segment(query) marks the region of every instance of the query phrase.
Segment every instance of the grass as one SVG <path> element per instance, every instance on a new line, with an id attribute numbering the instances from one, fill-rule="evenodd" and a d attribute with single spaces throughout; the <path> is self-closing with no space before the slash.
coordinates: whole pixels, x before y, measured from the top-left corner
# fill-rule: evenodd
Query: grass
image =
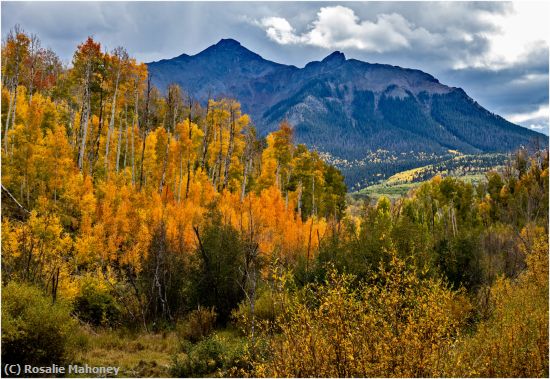
<path id="1" fill-rule="evenodd" d="M 486 180 L 486 178 L 485 174 L 478 173 L 476 174 L 471 174 L 465 175 L 458 177 L 460 179 L 466 182 L 473 183 L 471 184 L 476 184 L 482 182 Z"/>
<path id="2" fill-rule="evenodd" d="M 117 377 L 166 377 L 170 376 L 169 370 L 173 355 L 177 353 L 178 347 L 178 341 L 174 332 L 160 334 L 134 333 L 126 331 L 114 331 L 104 330 L 94 331 L 90 329 L 84 329 L 83 332 L 87 339 L 87 348 L 77 353 L 75 364 L 86 364 L 90 366 L 103 366 L 120 367 Z"/>
<path id="3" fill-rule="evenodd" d="M 378 184 L 372 185 L 350 195 L 355 198 L 359 199 L 367 197 L 376 199 L 382 196 L 385 196 L 393 200 L 407 195 L 409 191 L 421 185 L 426 181 L 409 183 L 395 183 L 394 181 L 386 180 L 386 181 Z M 457 176 L 453 176 L 463 181 L 473 183 L 473 184 L 481 182 L 485 180 L 485 174 L 475 173 L 477 174 L 469 174 Z"/>
<path id="4" fill-rule="evenodd" d="M 420 182 L 416 183 L 389 184 L 385 182 L 384 183 L 373 185 L 363 189 L 353 194 L 354 196 L 359 197 L 363 197 L 378 198 L 382 196 L 385 196 L 391 199 L 399 198 L 407 194 L 411 189 L 415 188 L 421 184 Z"/>
<path id="5" fill-rule="evenodd" d="M 182 358 L 187 355 L 182 349 L 182 345 L 175 331 L 160 333 L 153 333 L 137 332 L 125 329 L 114 330 L 98 329 L 82 326 L 78 338 L 84 342 L 79 345 L 83 348 L 76 352 L 75 357 L 71 364 L 86 365 L 93 367 L 119 367 L 118 377 L 172 377 L 170 370 L 174 363 L 174 357 Z M 213 333 L 223 344 L 228 353 L 236 351 L 245 344 L 246 340 L 235 328 L 216 329 Z M 88 375 L 74 375 L 72 377 L 85 377 Z M 210 375 L 218 374 L 213 371 Z"/>

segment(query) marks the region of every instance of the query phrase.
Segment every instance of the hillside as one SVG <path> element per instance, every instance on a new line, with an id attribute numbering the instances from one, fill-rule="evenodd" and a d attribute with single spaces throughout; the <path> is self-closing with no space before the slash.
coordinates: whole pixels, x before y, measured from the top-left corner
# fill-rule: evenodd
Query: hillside
<path id="1" fill-rule="evenodd" d="M 430 180 L 436 176 L 458 178 L 464 182 L 475 183 L 481 183 L 486 182 L 486 174 L 489 172 L 499 172 L 503 171 L 503 167 L 508 164 L 509 158 L 507 155 L 498 153 L 486 154 L 464 155 L 451 151 L 449 152 L 454 155 L 450 158 L 442 160 L 434 164 L 430 164 L 399 172 L 384 180 L 380 180 L 376 183 L 368 186 L 350 194 L 350 196 L 357 199 L 367 198 L 378 198 L 382 196 L 386 196 L 390 198 L 398 198 L 404 196 L 411 190 Z"/>

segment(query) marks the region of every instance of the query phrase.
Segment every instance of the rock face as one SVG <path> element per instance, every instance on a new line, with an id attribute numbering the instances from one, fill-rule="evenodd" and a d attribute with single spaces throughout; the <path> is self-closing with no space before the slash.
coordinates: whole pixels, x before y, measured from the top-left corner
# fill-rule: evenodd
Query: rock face
<path id="1" fill-rule="evenodd" d="M 295 128 L 295 139 L 321 151 L 346 160 L 362 159 L 369 152 L 381 149 L 397 153 L 412 151 L 433 154 L 442 154 L 453 149 L 464 153 L 499 152 L 511 151 L 522 145 L 526 146 L 538 138 L 540 144 L 546 145 L 547 138 L 543 135 L 511 123 L 481 107 L 461 89 L 443 85 L 434 77 L 422 71 L 381 64 L 373 64 L 345 57 L 343 53 L 336 51 L 321 61 L 310 62 L 303 68 L 275 63 L 264 59 L 232 39 L 224 39 L 194 56 L 183 54 L 177 57 L 147 64 L 155 85 L 164 91 L 170 83 L 176 83 L 199 100 L 204 101 L 210 96 L 214 98 L 224 96 L 235 98 L 241 102 L 243 110 L 251 115 L 261 136 L 277 128 L 280 121 L 287 119 Z"/>

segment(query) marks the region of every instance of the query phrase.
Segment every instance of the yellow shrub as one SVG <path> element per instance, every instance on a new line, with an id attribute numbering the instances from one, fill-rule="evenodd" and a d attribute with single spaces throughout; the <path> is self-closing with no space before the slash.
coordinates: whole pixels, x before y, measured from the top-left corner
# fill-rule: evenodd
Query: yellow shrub
<path id="1" fill-rule="evenodd" d="M 331 274 L 326 284 L 309 288 L 300 295 L 295 297 L 285 318 L 280 319 L 282 334 L 272 339 L 272 361 L 258 366 L 257 375 L 289 377 L 336 377 L 439 376 L 444 366 L 444 357 L 456 339 L 466 312 L 470 309 L 469 304 L 462 294 L 449 290 L 441 281 L 432 279 L 421 279 L 415 269 L 393 255 L 388 268 L 381 267 L 380 273 L 371 279 L 371 283 L 355 289 L 351 287 L 352 276 Z"/>
<path id="2" fill-rule="evenodd" d="M 514 377 L 548 377 L 548 321 L 548 236 L 542 228 L 527 227 L 522 231 L 523 249 L 526 255 L 527 269 L 515 280 L 499 278 L 491 289 L 491 297 L 493 312 L 489 319 L 480 323 L 475 333 L 460 342 L 448 361 L 446 376 Z"/>

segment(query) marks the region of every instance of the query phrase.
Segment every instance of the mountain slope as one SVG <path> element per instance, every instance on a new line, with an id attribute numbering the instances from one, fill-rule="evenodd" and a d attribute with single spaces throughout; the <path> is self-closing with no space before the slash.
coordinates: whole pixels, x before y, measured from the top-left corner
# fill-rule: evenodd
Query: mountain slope
<path id="1" fill-rule="evenodd" d="M 209 97 L 229 96 L 240 100 L 244 111 L 250 114 L 260 134 L 264 135 L 277 128 L 282 119 L 286 119 L 294 126 L 296 141 L 330 154 L 334 159 L 348 161 L 361 160 L 370 153 L 381 149 L 398 154 L 428 154 L 443 155 L 452 149 L 468 154 L 490 152 L 506 152 L 529 144 L 537 137 L 542 145 L 548 144 L 546 136 L 511 123 L 481 107 L 461 89 L 443 85 L 434 77 L 422 71 L 381 64 L 374 64 L 346 58 L 341 52 L 334 52 L 321 61 L 310 62 L 303 68 L 271 62 L 248 50 L 235 40 L 225 39 L 193 56 L 185 55 L 148 64 L 154 83 L 163 91 L 171 83 L 175 83 L 203 102 Z"/>

